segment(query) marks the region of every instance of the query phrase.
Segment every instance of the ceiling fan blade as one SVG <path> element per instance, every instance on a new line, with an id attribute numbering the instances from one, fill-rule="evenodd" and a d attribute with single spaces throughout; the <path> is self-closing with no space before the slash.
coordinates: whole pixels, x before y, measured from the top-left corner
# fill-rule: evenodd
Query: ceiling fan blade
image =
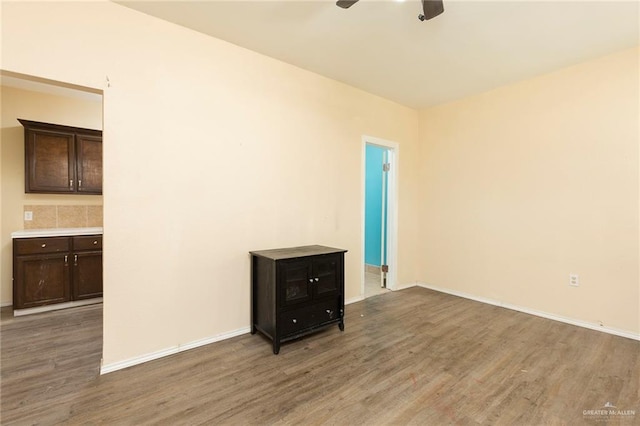
<path id="1" fill-rule="evenodd" d="M 359 0 L 338 0 L 336 3 L 336 5 L 342 8 L 346 9 L 350 7 L 358 1 Z"/>
<path id="2" fill-rule="evenodd" d="M 422 0 L 424 15 L 424 19 L 427 20 L 431 19 L 439 15 L 444 12 L 443 1 L 441 0 Z"/>

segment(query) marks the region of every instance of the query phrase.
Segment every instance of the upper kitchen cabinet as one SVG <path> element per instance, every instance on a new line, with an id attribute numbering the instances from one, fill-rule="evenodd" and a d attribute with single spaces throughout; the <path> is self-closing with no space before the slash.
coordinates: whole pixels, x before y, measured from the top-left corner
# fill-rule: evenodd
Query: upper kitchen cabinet
<path id="1" fill-rule="evenodd" d="M 57 193 L 102 194 L 102 132 L 98 130 L 87 129 L 18 119 L 25 129 L 25 193 Z"/>
<path id="2" fill-rule="evenodd" d="M 76 164 L 77 192 L 89 194 L 102 194 L 102 138 L 101 131 L 99 136 L 76 133 Z"/>

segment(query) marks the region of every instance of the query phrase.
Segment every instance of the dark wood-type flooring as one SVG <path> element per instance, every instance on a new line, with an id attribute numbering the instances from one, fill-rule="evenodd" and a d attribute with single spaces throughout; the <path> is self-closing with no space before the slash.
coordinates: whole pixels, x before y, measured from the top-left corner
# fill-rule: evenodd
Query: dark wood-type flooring
<path id="1" fill-rule="evenodd" d="M 279 355 L 272 355 L 272 347 L 263 337 L 248 334 L 116 372 L 100 376 L 102 317 L 100 305 L 16 318 L 4 309 L 1 324 L 1 425 L 43 424 L 175 425 L 218 424 L 440 425 L 451 424 L 469 425 L 616 424 L 640 424 L 640 342 L 572 326 L 420 288 L 413 288 L 374 297 L 346 307 L 345 332 L 335 327 L 284 345 Z M 601 410 L 608 403 L 628 413 L 601 417 L 584 410 Z"/>

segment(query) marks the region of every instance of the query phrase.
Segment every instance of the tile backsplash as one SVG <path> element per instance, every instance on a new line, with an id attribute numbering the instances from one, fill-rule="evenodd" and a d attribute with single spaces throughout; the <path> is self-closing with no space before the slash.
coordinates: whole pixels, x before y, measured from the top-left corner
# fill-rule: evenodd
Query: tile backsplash
<path id="1" fill-rule="evenodd" d="M 100 205 L 24 205 L 24 212 L 32 211 L 32 220 L 24 220 L 24 229 L 65 228 L 90 227 L 103 227 L 103 207 Z"/>

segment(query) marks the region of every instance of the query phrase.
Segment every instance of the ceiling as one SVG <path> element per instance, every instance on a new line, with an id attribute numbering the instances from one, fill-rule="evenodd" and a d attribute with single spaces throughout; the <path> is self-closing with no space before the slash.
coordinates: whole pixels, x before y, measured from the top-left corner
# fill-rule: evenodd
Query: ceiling
<path id="1" fill-rule="evenodd" d="M 616 2 L 612 1 L 466 1 L 444 0 L 445 13 L 431 20 L 422 22 L 417 17 L 422 10 L 420 1 L 409 0 L 405 2 L 362 0 L 348 9 L 340 9 L 332 0 L 310 1 L 281 0 L 277 1 L 148 1 L 117 1 L 117 3 L 212 36 L 345 83 L 413 108 L 423 108 L 461 98 L 610 53 L 639 45 L 640 5 L 637 1 Z"/>
<path id="2" fill-rule="evenodd" d="M 43 79 L 5 71 L 0 71 L 0 85 L 25 90 L 48 94 L 56 96 L 61 96 L 98 102 L 102 102 L 102 94 L 95 90 L 73 85 Z"/>

